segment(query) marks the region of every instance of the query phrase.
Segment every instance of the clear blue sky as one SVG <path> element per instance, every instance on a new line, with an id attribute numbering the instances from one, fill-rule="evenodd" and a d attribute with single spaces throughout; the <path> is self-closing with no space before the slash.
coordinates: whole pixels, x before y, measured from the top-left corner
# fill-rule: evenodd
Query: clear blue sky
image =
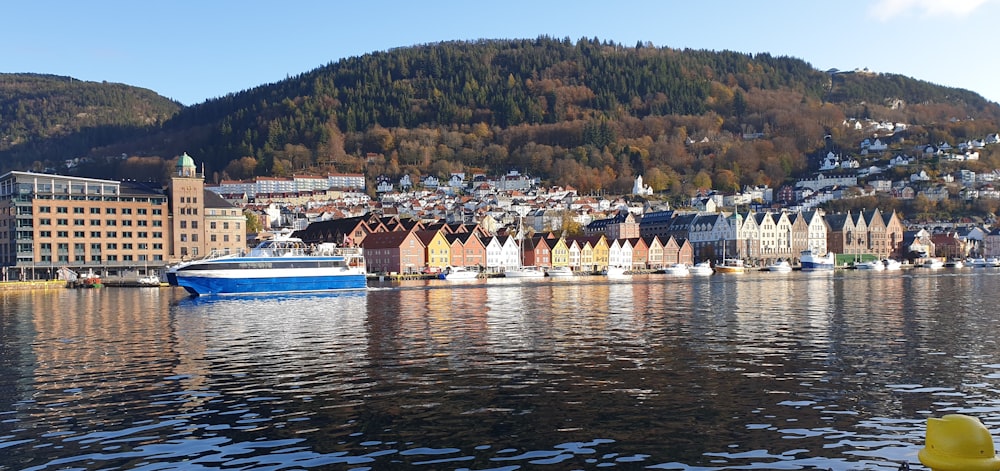
<path id="1" fill-rule="evenodd" d="M 10 1 L 3 9 L 4 22 L 0 32 L 0 72 L 28 72 L 70 76 L 82 80 L 117 82 L 147 88 L 187 105 L 276 81 L 340 59 L 398 47 L 448 40 L 529 38 L 545 35 L 561 38 L 595 37 L 631 46 L 640 40 L 667 47 L 766 53 L 801 58 L 820 70 L 861 68 L 901 74 L 938 84 L 971 90 L 1000 103 L 1000 59 L 997 46 L 1000 0 L 844 0 L 840 1 L 784 0 L 753 2 L 714 0 L 686 1 L 652 0 L 507 1 L 490 4 L 453 0 L 427 2 L 370 0 L 353 1 L 311 0 L 284 2 L 249 0 L 95 1 Z"/>

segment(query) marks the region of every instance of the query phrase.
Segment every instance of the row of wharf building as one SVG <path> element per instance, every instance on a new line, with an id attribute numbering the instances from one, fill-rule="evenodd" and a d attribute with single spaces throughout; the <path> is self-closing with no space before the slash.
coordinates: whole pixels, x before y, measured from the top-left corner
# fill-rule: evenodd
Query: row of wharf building
<path id="1" fill-rule="evenodd" d="M 524 230 L 519 215 L 512 214 L 509 221 L 486 220 L 471 224 L 425 221 L 372 214 L 355 217 L 314 222 L 293 234 L 308 243 L 330 242 L 363 247 L 368 271 L 375 273 L 423 273 L 441 271 L 448 267 L 472 267 L 487 273 L 499 273 L 522 266 L 558 267 L 565 266 L 580 272 L 599 272 L 609 267 L 621 267 L 632 270 L 655 270 L 677 263 L 691 264 L 701 260 L 742 259 L 750 265 L 763 266 L 778 259 L 796 262 L 801 252 L 811 249 L 824 253 L 871 255 L 880 258 L 906 258 L 907 254 L 934 255 L 928 239 L 918 232 L 906 231 L 896 212 L 884 213 L 878 210 L 828 215 L 819 210 L 804 212 L 703 212 L 659 211 L 639 215 L 623 210 L 610 218 L 593 221 L 584 228 L 582 236 L 570 236 L 558 230 Z"/>

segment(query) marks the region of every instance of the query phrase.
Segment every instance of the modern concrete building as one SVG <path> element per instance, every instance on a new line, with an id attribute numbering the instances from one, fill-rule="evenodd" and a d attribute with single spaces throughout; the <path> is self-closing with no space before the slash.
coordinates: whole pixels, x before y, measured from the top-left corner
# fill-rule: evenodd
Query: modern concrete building
<path id="1" fill-rule="evenodd" d="M 105 275 L 129 271 L 150 272 L 183 258 L 236 251 L 245 249 L 245 220 L 240 210 L 204 189 L 203 176 L 198 174 L 192 158 L 185 154 L 178 158 L 177 171 L 165 189 L 161 185 L 14 171 L 0 176 L 0 280 L 36 279 L 55 278 L 61 268 L 79 273 L 91 271 Z"/>

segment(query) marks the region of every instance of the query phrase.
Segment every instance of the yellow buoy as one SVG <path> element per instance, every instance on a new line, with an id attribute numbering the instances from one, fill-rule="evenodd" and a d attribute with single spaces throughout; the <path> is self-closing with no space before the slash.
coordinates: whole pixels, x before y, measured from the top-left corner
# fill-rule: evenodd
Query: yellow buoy
<path id="1" fill-rule="evenodd" d="M 927 424 L 925 448 L 919 451 L 918 456 L 921 463 L 936 471 L 1000 471 L 1000 460 L 996 457 L 993 440 L 988 430 L 977 418 L 958 414 L 950 414 L 939 418 L 929 418 Z"/>

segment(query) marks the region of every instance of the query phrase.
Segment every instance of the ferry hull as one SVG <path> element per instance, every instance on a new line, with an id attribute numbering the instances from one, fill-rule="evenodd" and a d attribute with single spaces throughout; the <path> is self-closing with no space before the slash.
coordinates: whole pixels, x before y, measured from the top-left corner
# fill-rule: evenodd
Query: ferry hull
<path id="1" fill-rule="evenodd" d="M 366 276 L 361 273 L 345 273 L 330 275 L 317 274 L 313 275 L 303 274 L 291 276 L 275 273 L 249 273 L 243 272 L 235 274 L 205 272 L 194 275 L 181 275 L 177 277 L 177 283 L 191 294 L 200 295 L 262 294 L 271 293 L 298 293 L 355 290 L 363 290 L 367 288 Z"/>

